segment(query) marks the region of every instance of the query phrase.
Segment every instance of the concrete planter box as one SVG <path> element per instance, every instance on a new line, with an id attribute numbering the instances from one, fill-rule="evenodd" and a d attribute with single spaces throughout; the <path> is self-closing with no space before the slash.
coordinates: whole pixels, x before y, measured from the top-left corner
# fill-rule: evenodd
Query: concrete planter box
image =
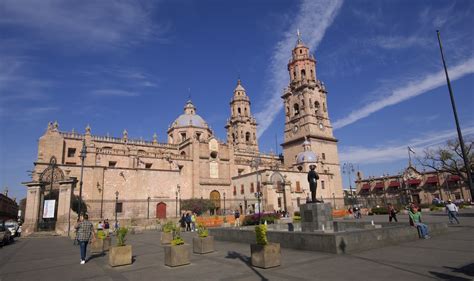
<path id="1" fill-rule="evenodd" d="M 111 238 L 109 237 L 104 238 L 106 239 L 96 239 L 89 245 L 91 245 L 90 250 L 91 248 L 91 253 L 103 253 L 104 251 L 108 251 L 111 245 Z"/>
<path id="2" fill-rule="evenodd" d="M 132 263 L 132 246 L 130 245 L 127 245 L 123 246 L 110 247 L 109 258 L 109 265 L 113 267 L 117 266 L 128 265 Z"/>
<path id="3" fill-rule="evenodd" d="M 188 243 L 183 245 L 171 246 L 166 246 L 164 247 L 165 253 L 165 265 L 172 267 L 180 266 L 190 264 L 190 253 L 191 247 Z"/>
<path id="4" fill-rule="evenodd" d="M 162 232 L 161 237 L 161 244 L 163 245 L 167 245 L 171 244 L 171 240 L 173 239 L 173 235 L 172 232 Z"/>
<path id="5" fill-rule="evenodd" d="M 214 237 L 212 236 L 202 238 L 200 237 L 194 237 L 193 240 L 193 252 L 199 254 L 204 254 L 209 253 L 214 251 Z"/>
<path id="6" fill-rule="evenodd" d="M 263 268 L 267 268 L 276 267 L 281 265 L 281 251 L 279 243 L 269 243 L 266 245 L 251 244 L 251 262 L 252 266 Z"/>

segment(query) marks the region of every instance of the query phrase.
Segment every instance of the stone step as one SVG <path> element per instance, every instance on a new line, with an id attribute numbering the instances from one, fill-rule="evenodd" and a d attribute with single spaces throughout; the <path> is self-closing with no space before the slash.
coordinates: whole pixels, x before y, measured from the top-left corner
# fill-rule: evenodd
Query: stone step
<path id="1" fill-rule="evenodd" d="M 59 234 L 54 231 L 40 231 L 38 232 L 34 232 L 27 236 L 27 238 L 38 238 L 47 237 L 60 236 Z"/>

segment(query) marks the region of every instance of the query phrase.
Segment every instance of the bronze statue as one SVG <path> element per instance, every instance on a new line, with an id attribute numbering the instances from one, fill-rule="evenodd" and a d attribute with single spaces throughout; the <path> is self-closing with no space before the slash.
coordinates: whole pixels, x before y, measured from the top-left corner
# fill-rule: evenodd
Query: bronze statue
<path id="1" fill-rule="evenodd" d="M 315 170 L 316 166 L 314 165 L 310 165 L 310 171 L 308 172 L 308 176 L 307 176 L 310 188 L 311 194 L 311 201 L 314 203 L 320 202 L 320 201 L 316 199 L 317 179 L 318 181 L 319 177 Z"/>

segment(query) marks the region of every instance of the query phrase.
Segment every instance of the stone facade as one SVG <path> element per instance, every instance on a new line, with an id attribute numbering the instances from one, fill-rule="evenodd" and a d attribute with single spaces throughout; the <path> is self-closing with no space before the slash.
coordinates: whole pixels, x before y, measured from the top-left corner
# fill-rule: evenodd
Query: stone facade
<path id="1" fill-rule="evenodd" d="M 25 183 L 28 188 L 26 219 L 32 232 L 37 227 L 42 215 L 42 206 L 46 195 L 56 192 L 59 200 L 56 218 L 75 218 L 77 214 L 70 214 L 68 194 L 79 196 L 81 174 L 83 175 L 82 196 L 91 220 L 107 219 L 114 220 L 116 201 L 120 206 L 117 216 L 120 221 L 157 218 L 163 219 L 178 216 L 180 199 L 201 198 L 214 200 L 219 210 L 228 210 L 255 211 L 257 200 L 254 195 L 259 187 L 263 194 L 261 207 L 264 211 L 285 210 L 291 213 L 306 201 L 309 191 L 307 180 L 307 165 L 316 164 L 320 179 L 317 196 L 327 200 L 337 207 L 342 207 L 343 197 L 337 150 L 337 140 L 333 137 L 326 104 L 326 91 L 322 83 L 315 79 L 315 61 L 299 38 L 289 65 L 291 82 L 283 97 L 286 108 L 301 101 L 299 118 L 290 117 L 288 109 L 285 124 L 285 141 L 283 145 L 284 158 L 273 154 L 266 154 L 259 151 L 256 121 L 251 112 L 250 101 L 240 80 L 233 92 L 230 104 L 230 116 L 225 125 L 227 132 L 227 142 L 218 140 L 204 119 L 197 114 L 197 110 L 191 100 L 186 102 L 183 113 L 167 129 L 167 143 L 159 143 L 156 133 L 151 141 L 130 138 L 125 129 L 121 137 L 101 136 L 93 135 L 91 127 L 87 126 L 84 133 L 60 131 L 58 123 L 50 123 L 44 135 L 39 138 L 38 153 L 31 182 Z M 302 67 L 301 62 L 305 65 L 309 77 L 300 77 L 299 69 L 296 78 L 290 73 Z M 293 130 L 293 124 L 299 124 L 302 130 Z M 303 56 L 298 55 L 301 49 L 305 52 Z M 294 162 L 297 155 L 302 161 Z M 81 156 L 85 155 L 83 166 Z M 317 160 L 316 153 L 321 155 Z"/>
<path id="2" fill-rule="evenodd" d="M 387 175 L 380 177 L 363 178 L 359 172 L 356 182 L 356 193 L 360 204 L 370 207 L 378 205 L 384 206 L 389 202 L 393 204 L 405 204 L 412 202 L 419 204 L 432 204 L 434 199 L 444 201 L 450 199 L 456 202 L 469 202 L 471 197 L 468 185 L 463 182 L 459 176 L 446 173 L 441 173 L 433 171 L 424 172 L 420 172 L 411 165 L 403 173 L 396 175 Z"/>

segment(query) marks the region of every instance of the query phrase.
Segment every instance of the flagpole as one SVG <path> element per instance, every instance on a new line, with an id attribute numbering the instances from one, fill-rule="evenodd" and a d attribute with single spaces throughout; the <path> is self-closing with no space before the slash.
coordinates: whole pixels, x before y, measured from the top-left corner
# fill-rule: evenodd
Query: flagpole
<path id="1" fill-rule="evenodd" d="M 437 30 L 437 34 L 440 50 L 442 60 L 448 87 L 453 112 L 455 120 L 458 137 L 461 150 L 466 171 L 468 185 L 471 195 L 471 199 L 474 200 L 474 192 L 472 184 L 472 180 L 469 162 L 467 156 L 465 149 L 463 138 L 458 118 L 457 113 L 456 107 L 452 90 L 449 77 L 442 47 L 439 30 Z"/>

